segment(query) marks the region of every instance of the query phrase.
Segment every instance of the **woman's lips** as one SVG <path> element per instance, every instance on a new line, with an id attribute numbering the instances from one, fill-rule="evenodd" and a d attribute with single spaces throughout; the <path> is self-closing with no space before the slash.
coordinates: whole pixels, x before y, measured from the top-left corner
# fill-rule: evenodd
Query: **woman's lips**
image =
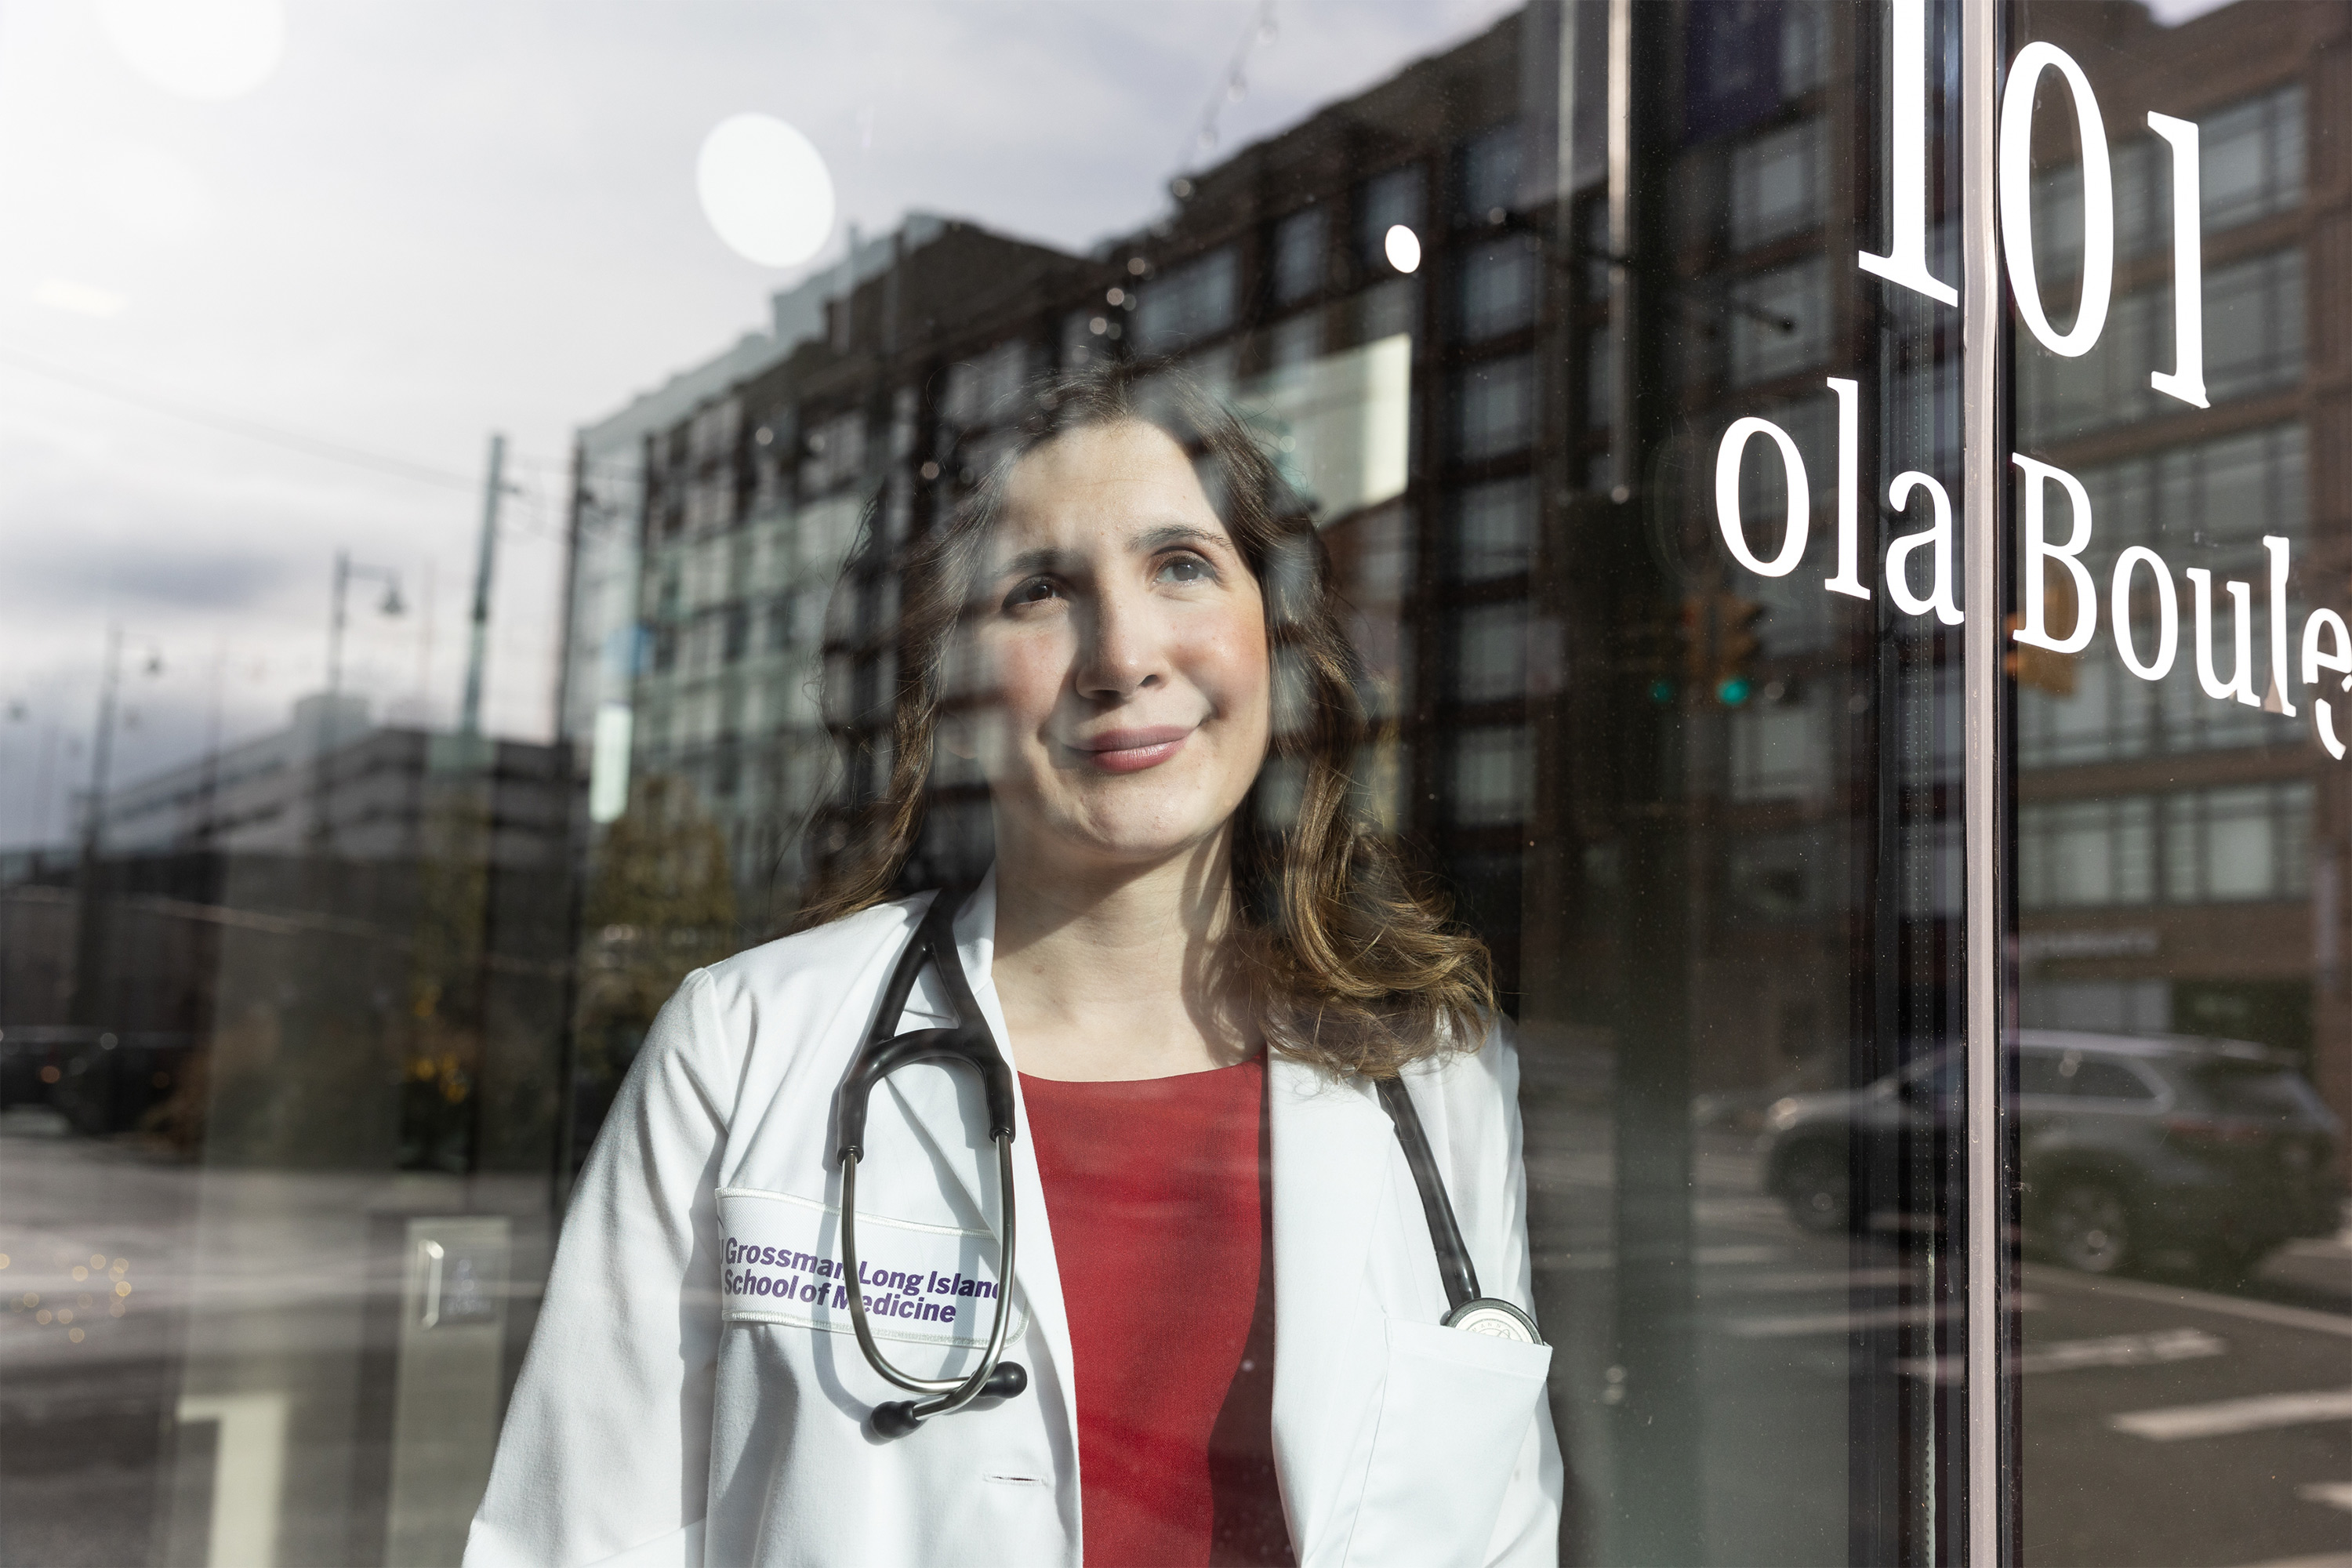
<path id="1" fill-rule="evenodd" d="M 1158 765 L 1177 754 L 1192 731 L 1182 726 L 1160 726 L 1108 731 L 1074 742 L 1074 749 L 1081 752 L 1094 767 L 1105 772 L 1118 773 L 1136 773 Z"/>

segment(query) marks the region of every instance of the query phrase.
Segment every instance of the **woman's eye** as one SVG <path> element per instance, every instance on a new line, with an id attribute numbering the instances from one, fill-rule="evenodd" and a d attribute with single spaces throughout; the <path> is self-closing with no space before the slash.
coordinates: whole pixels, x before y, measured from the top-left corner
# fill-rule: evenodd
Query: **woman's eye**
<path id="1" fill-rule="evenodd" d="M 1049 602 L 1060 596 L 1058 587 L 1048 578 L 1040 577 L 1027 580 L 1013 589 L 1005 601 L 1007 607 Z"/>
<path id="2" fill-rule="evenodd" d="M 1197 556 L 1187 555 L 1171 559 L 1162 565 L 1160 574 L 1161 580 L 1184 584 L 1215 582 L 1215 571 L 1206 561 Z"/>

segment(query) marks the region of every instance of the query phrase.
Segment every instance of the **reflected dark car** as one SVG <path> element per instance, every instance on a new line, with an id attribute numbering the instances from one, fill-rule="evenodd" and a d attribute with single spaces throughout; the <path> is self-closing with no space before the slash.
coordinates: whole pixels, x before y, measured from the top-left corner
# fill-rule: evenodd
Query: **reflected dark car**
<path id="1" fill-rule="evenodd" d="M 2287 1239 L 2332 1234 L 2341 1226 L 2344 1188 L 2336 1160 L 2342 1127 L 2288 1056 L 2252 1043 L 2205 1037 L 2029 1030 L 2021 1032 L 2015 1088 L 2025 1242 L 2084 1272 L 2108 1274 L 2167 1255 L 2184 1255 L 2210 1279 L 2241 1279 Z M 1765 1138 L 1764 1180 L 1798 1225 L 1819 1232 L 1916 1221 L 1927 1206 L 1906 1201 L 1906 1192 L 1933 1190 L 1932 1173 L 1958 1153 L 1954 1133 L 1961 1102 L 1961 1057 L 1949 1049 L 1860 1090 L 1790 1096 L 1770 1109 Z"/>

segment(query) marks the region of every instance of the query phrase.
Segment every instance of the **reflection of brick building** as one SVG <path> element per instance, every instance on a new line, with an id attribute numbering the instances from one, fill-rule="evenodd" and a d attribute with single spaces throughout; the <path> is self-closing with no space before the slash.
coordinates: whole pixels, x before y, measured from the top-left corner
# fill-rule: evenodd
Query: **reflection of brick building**
<path id="1" fill-rule="evenodd" d="M 2118 227 L 2116 301 L 2098 349 L 2063 362 L 2019 337 L 2019 447 L 2081 475 L 2091 491 L 2098 531 L 2091 568 L 2101 584 L 2126 545 L 2150 544 L 2174 564 L 2249 583 L 2255 611 L 2253 690 L 2267 696 L 2264 533 L 2286 535 L 2295 553 L 2293 604 L 2345 606 L 2352 574 L 2352 13 L 2340 6 L 2233 5 L 2172 30 L 2155 26 L 2136 5 L 2035 6 L 2034 30 L 2080 59 L 2097 92 L 2112 145 Z M 2163 683 L 2131 679 L 2102 636 L 2090 653 L 2021 700 L 2020 893 L 2027 1022 L 2234 1035 L 2311 1054 L 2315 1074 L 2339 1111 L 2352 1118 L 2352 1011 L 2345 994 L 2343 891 L 2352 833 L 2352 775 L 2319 751 L 2306 710 L 2296 720 L 2205 696 L 2191 670 L 2185 585 L 2180 663 Z M 2147 374 L 2171 362 L 2168 163 L 2145 123 L 2151 109 L 2200 123 L 2208 410 L 2152 393 Z M 2067 147 L 2044 145 L 2042 209 L 2062 238 L 2044 259 L 2055 300 L 2069 298 L 2063 236 L 2079 184 Z M 2063 137 L 2063 110 L 2046 116 Z"/>
<path id="2" fill-rule="evenodd" d="M 1076 258 L 924 218 L 840 279 L 810 285 L 826 314 L 673 414 L 646 447 L 632 765 L 681 778 L 730 837 L 746 927 L 772 917 L 771 880 L 832 765 L 810 704 L 819 647 L 885 676 L 888 585 L 867 582 L 821 624 L 826 590 L 867 505 L 890 540 L 938 515 L 988 460 L 992 404 L 1027 376 L 1106 353 L 1172 358 L 1288 446 L 1347 584 L 1391 738 L 1366 765 L 1372 806 L 1449 877 L 1537 1022 L 1590 1021 L 1622 1005 L 1622 756 L 1667 746 L 1685 830 L 1696 1089 L 1747 1089 L 1878 1037 L 1844 1072 L 1897 1059 L 1896 1037 L 1940 1037 L 1957 1003 L 1958 638 L 1907 626 L 1882 658 L 1868 618 L 1819 592 L 1827 527 L 1798 574 L 1772 581 L 1714 574 L 1696 465 L 1621 476 L 1613 454 L 1666 438 L 1631 431 L 1614 366 L 1607 214 L 1599 181 L 1602 29 L 1516 16 L 1183 181 L 1162 220 Z M 2025 699 L 2021 745 L 2029 1019 L 2220 1030 L 2305 1047 L 2330 1026 L 2312 1009 L 2312 899 L 2341 856 L 2343 804 L 2321 804 L 2313 751 L 2286 721 L 2165 693 L 2143 716 L 2084 722 L 2116 683 L 2084 660 L 2074 699 Z M 1675 368 L 1667 422 L 1696 453 L 1734 413 L 1763 412 L 1790 430 L 1817 475 L 1832 468 L 1829 374 L 1863 377 L 1877 492 L 1898 468 L 1926 468 L 1958 493 L 1957 331 L 1929 310 L 1897 329 L 1851 251 L 1877 218 L 1878 172 L 1839 152 L 1867 133 L 1851 61 L 1885 44 L 1845 7 L 1695 10 L 1678 36 L 1689 79 L 1654 176 L 1674 189 L 1660 336 Z M 2315 466 L 2343 370 L 2324 350 L 2323 235 L 2344 202 L 2342 169 L 2296 160 L 2342 67 L 2321 8 L 2231 9 L 2164 37 L 2189 75 L 2164 82 L 2099 51 L 2097 28 L 2123 27 L 2147 58 L 2145 13 L 2121 4 L 2037 11 L 2110 94 L 2109 127 L 2135 125 L 2156 101 L 2206 121 L 2213 411 L 2155 423 L 2142 364 L 2020 365 L 2021 443 L 2117 494 L 2162 494 L 2164 528 L 2213 532 L 2179 507 L 2310 518 L 2299 547 L 2309 581 L 2342 577 L 2344 479 Z M 1591 597 L 1618 537 L 1683 550 L 1691 604 L 1747 600 L 1759 646 L 1725 687 L 1672 604 L 1633 616 Z M 2179 825 L 2136 903 L 2048 893 L 2094 829 L 2154 842 Z M 2130 249 L 2111 339 L 2145 360 L 2151 320 L 2132 291 L 2158 260 Z M 1655 736 L 1600 694 L 1638 674 L 1669 718 Z M 1335 469 L 1315 411 L 1344 405 L 1360 449 Z M 1895 1013 L 1864 1015 L 1865 967 L 1908 989 Z M 2150 163 L 2117 129 L 2117 177 L 2145 190 Z M 2039 428 L 2094 405 L 2107 424 L 2075 439 Z M 1577 113 L 1577 166 L 1553 167 L 1561 105 Z M 1402 224 L 1419 240 L 1417 268 L 1401 272 L 1384 241 Z M 2266 832 L 2268 883 L 2252 888 L 2241 846 Z M 1958 266 L 1948 224 L 1933 239 L 1946 276 Z"/>
<path id="3" fill-rule="evenodd" d="M 648 442 L 637 613 L 646 649 L 631 690 L 634 769 L 682 775 L 728 832 L 756 926 L 771 871 L 825 782 L 829 759 L 808 689 L 821 643 L 880 676 L 871 628 L 887 624 L 887 585 L 864 584 L 823 625 L 827 591 L 869 505 L 885 538 L 927 524 L 971 485 L 992 457 L 991 427 L 1024 380 L 1105 354 L 1169 358 L 1264 426 L 1321 512 L 1360 609 L 1379 701 L 1397 707 L 1402 742 L 1378 759 L 1391 820 L 1442 834 L 1447 858 L 1486 878 L 1473 896 L 1505 934 L 1517 922 L 1515 884 L 1499 873 L 1528 798 L 1523 592 L 1537 501 L 1528 470 L 1538 417 L 1532 333 L 1543 285 L 1538 249 L 1507 216 L 1520 207 L 1516 21 L 1509 21 L 1195 177 L 1164 221 L 1078 258 L 926 219 L 895 240 L 892 258 L 827 298 L 823 329 L 703 400 Z M 1402 275 L 1384 252 L 1384 235 L 1402 223 L 1423 240 L 1418 274 Z M 1460 734 L 1422 734 L 1443 707 Z M 593 641 L 574 632 L 574 668 Z"/>

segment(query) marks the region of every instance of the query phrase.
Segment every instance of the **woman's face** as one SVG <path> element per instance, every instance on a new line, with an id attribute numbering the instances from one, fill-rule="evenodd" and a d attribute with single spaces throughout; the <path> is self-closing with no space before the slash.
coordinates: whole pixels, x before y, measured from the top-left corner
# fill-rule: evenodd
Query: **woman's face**
<path id="1" fill-rule="evenodd" d="M 1178 445 L 1156 426 L 1128 422 L 1074 429 L 1031 453 L 1013 468 L 981 573 L 974 641 L 986 702 L 969 731 L 991 785 L 1003 849 L 1055 860 L 1071 853 L 1094 863 L 1149 864 L 1200 844 L 1220 831 L 1249 791 L 1268 749 L 1270 694 L 1267 634 L 1261 590 Z"/>

